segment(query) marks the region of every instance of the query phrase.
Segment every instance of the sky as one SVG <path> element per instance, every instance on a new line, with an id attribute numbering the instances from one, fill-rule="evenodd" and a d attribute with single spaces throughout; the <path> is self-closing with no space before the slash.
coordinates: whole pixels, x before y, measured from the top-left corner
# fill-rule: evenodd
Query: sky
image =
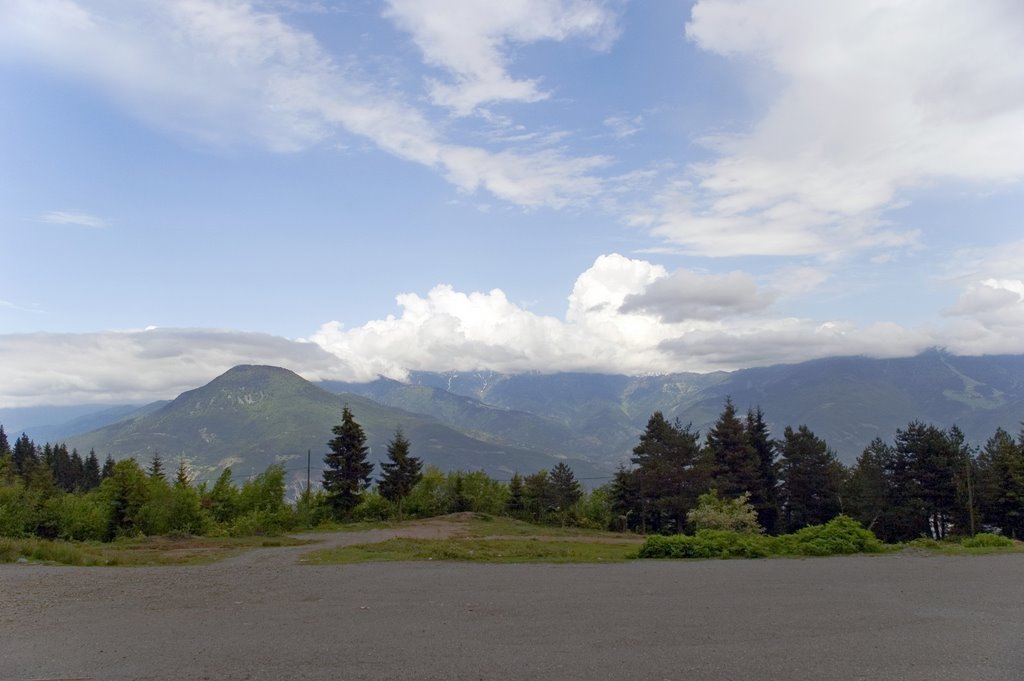
<path id="1" fill-rule="evenodd" d="M 410 0 L 0 0 L 0 406 L 138 403 L 175 396 L 242 362 L 285 366 L 312 380 L 404 379 L 410 370 L 654 374 L 727 370 L 844 355 L 905 357 L 933 347 L 968 355 L 1024 353 L 1024 5 L 1013 0 L 844 1 Z"/>

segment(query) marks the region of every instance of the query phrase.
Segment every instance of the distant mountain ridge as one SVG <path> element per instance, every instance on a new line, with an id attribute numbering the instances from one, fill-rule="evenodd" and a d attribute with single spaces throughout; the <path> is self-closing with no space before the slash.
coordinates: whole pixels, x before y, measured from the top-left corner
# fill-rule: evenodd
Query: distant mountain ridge
<path id="1" fill-rule="evenodd" d="M 890 442 L 896 431 L 915 419 L 945 427 L 958 424 L 973 444 L 980 445 L 1000 426 L 1016 434 L 1024 420 L 1024 355 L 963 357 L 931 350 L 913 358 L 887 359 L 844 357 L 729 372 L 638 377 L 577 373 L 505 375 L 492 372 L 413 372 L 405 383 L 384 379 L 363 383 L 324 382 L 318 387 L 283 369 L 237 367 L 197 391 L 188 391 L 171 403 L 147 406 L 124 421 L 91 433 L 66 438 L 69 445 L 118 455 L 201 451 L 207 465 L 243 456 L 247 466 L 261 467 L 275 458 L 303 458 L 307 448 L 319 457 L 345 400 L 364 413 L 375 454 L 381 454 L 397 423 L 432 452 L 438 465 L 480 468 L 484 459 L 489 470 L 527 472 L 552 465 L 561 456 L 590 460 L 589 474 L 600 478 L 627 458 L 650 414 L 657 409 L 705 433 L 720 413 L 728 395 L 740 410 L 762 406 L 773 435 L 780 438 L 784 427 L 806 424 L 849 464 L 875 436 Z M 223 410 L 211 392 L 236 385 L 252 403 L 243 410 Z M 204 418 L 218 420 L 216 427 L 183 417 L 184 404 L 192 404 Z M 270 395 L 259 420 L 253 417 L 262 393 Z M 75 411 L 82 424 L 92 417 Z"/>
<path id="2" fill-rule="evenodd" d="M 171 463 L 184 456 L 199 471 L 218 471 L 230 465 L 237 474 L 260 472 L 273 463 L 281 463 L 290 469 L 305 471 L 307 451 L 311 452 L 312 464 L 318 473 L 333 426 L 340 422 L 342 406 L 348 404 L 367 436 L 373 462 L 386 458 L 386 444 L 400 426 L 411 441 L 413 454 L 443 469 L 483 470 L 494 477 L 506 479 L 515 471 L 529 472 L 554 466 L 560 459 L 539 451 L 526 450 L 477 440 L 442 424 L 427 416 L 384 406 L 356 394 L 331 394 L 284 368 L 246 365 L 235 367 L 204 386 L 184 393 L 154 410 L 144 410 L 123 421 L 65 440 L 68 446 L 84 451 L 94 448 L 102 456 L 110 454 L 116 458 L 133 456 L 146 461 L 156 452 Z M 596 477 L 606 474 L 586 461 L 568 461 L 581 477 Z"/>

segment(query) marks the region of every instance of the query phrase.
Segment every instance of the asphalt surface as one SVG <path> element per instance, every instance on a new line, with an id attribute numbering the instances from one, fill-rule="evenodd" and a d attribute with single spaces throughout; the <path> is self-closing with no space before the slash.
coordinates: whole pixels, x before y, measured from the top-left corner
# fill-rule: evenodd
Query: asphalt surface
<path id="1" fill-rule="evenodd" d="M 0 565 L 0 679 L 558 679 L 978 679 L 1024 679 L 1024 554 L 963 557 L 907 554 L 818 559 L 681 562 L 638 561 L 605 565 L 498 565 L 431 562 L 314 566 L 297 562 L 308 546 L 259 550 L 213 565 L 140 568 L 84 568 L 23 565 Z M 387 531 L 332 536 L 334 545 L 386 538 Z"/>

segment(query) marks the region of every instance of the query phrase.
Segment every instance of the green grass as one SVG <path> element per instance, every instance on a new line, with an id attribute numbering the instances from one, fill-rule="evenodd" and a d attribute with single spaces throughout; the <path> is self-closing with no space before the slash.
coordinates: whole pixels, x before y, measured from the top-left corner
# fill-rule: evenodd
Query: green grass
<path id="1" fill-rule="evenodd" d="M 985 555 L 1005 553 L 1019 553 L 1024 552 L 1024 542 L 1013 540 L 984 533 L 980 533 L 974 537 L 938 541 L 927 538 L 921 538 L 899 545 L 902 548 L 907 548 L 928 551 L 946 555 Z"/>
<path id="2" fill-rule="evenodd" d="M 498 517 L 485 514 L 474 514 L 468 524 L 468 534 L 473 537 L 578 537 L 601 538 L 630 543 L 640 543 L 643 538 L 638 535 L 628 534 L 576 527 L 564 527 L 536 525 L 507 517 Z"/>
<path id="3" fill-rule="evenodd" d="M 131 566 L 195 564 L 213 562 L 252 548 L 305 545 L 308 541 L 285 536 L 268 538 L 269 537 L 213 538 L 209 537 L 152 537 L 120 540 L 108 543 L 94 542 L 73 542 L 32 538 L 0 538 L 0 563 L 24 561 L 42 563 L 85 566 Z"/>
<path id="4" fill-rule="evenodd" d="M 319 551 L 306 555 L 302 562 L 310 564 L 342 564 L 387 561 L 453 561 L 499 563 L 580 563 L 624 561 L 636 553 L 635 545 L 621 543 L 546 540 L 538 539 L 456 539 L 434 540 L 398 538 L 377 543 L 363 544 Z"/>

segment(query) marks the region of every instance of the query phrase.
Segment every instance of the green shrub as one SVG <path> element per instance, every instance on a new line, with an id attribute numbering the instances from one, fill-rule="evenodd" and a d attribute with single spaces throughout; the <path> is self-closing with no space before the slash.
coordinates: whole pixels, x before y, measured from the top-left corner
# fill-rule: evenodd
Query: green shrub
<path id="1" fill-rule="evenodd" d="M 257 508 L 239 516 L 233 521 L 228 530 L 229 535 L 237 537 L 260 535 L 272 536 L 281 534 L 290 529 L 292 521 L 291 513 L 286 510 L 282 511 L 273 511 Z"/>
<path id="2" fill-rule="evenodd" d="M 650 536 L 640 548 L 638 558 L 759 558 L 771 555 L 771 540 L 760 535 L 722 530 L 700 530 L 694 535 Z"/>
<path id="3" fill-rule="evenodd" d="M 97 492 L 83 494 L 65 494 L 50 499 L 47 506 L 55 521 L 57 534 L 60 539 L 80 541 L 102 541 L 108 535 L 110 523 L 110 508 L 105 499 Z"/>
<path id="4" fill-rule="evenodd" d="M 821 556 L 844 554 L 881 552 L 885 547 L 871 531 L 864 528 L 856 521 L 846 515 L 840 515 L 825 524 L 806 527 L 792 534 L 775 538 L 776 552 L 793 555 Z"/>
<path id="5" fill-rule="evenodd" d="M 736 499 L 727 499 L 719 497 L 717 490 L 711 490 L 707 493 L 699 496 L 697 507 L 687 513 L 687 519 L 693 530 L 724 530 L 741 533 L 760 534 L 764 531 L 758 523 L 756 511 L 749 502 L 750 493 L 746 492 Z"/>
<path id="6" fill-rule="evenodd" d="M 0 536 L 17 537 L 27 536 L 34 531 L 38 521 L 34 500 L 30 498 L 30 494 L 19 481 L 9 485 L 0 485 Z"/>
<path id="7" fill-rule="evenodd" d="M 806 527 L 793 534 L 774 537 L 723 530 L 700 530 L 695 535 L 649 536 L 638 552 L 639 558 L 758 558 L 776 555 L 794 555 L 819 556 L 883 551 L 885 546 L 871 532 L 847 516 L 840 516 L 824 525 Z"/>
<path id="8" fill-rule="evenodd" d="M 391 503 L 376 492 L 364 492 L 359 503 L 352 511 L 352 518 L 357 521 L 382 521 L 391 518 L 394 513 L 394 509 Z"/>
<path id="9" fill-rule="evenodd" d="M 1014 545 L 1013 541 L 1007 537 L 991 533 L 983 533 L 976 534 L 972 537 L 968 537 L 961 540 L 960 545 L 967 548 L 1006 548 Z"/>

